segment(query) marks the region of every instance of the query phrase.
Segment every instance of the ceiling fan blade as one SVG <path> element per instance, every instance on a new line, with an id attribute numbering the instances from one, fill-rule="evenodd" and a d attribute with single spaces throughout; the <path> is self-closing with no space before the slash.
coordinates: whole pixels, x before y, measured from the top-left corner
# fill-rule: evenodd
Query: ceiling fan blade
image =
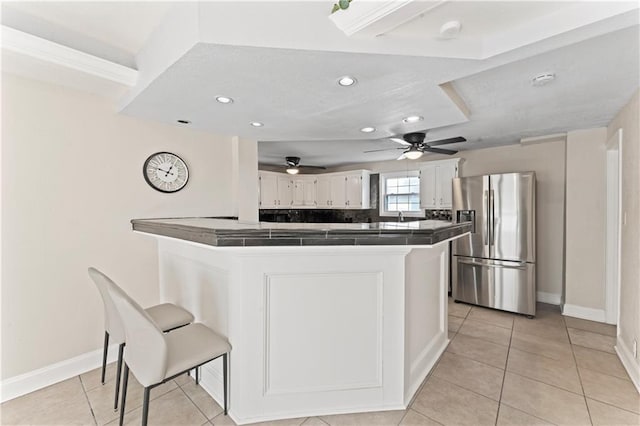
<path id="1" fill-rule="evenodd" d="M 405 153 L 404 152 L 395 160 L 402 160 L 406 159 Z"/>
<path id="2" fill-rule="evenodd" d="M 377 152 L 388 151 L 400 149 L 407 149 L 403 147 L 401 148 L 392 148 L 380 149 L 374 150 L 362 151 L 365 153 Z"/>
<path id="3" fill-rule="evenodd" d="M 399 137 L 392 137 L 388 139 L 399 144 L 406 146 L 410 146 L 412 144 Z"/>
<path id="4" fill-rule="evenodd" d="M 322 166 L 318 166 L 304 165 L 299 165 L 298 167 L 302 169 L 317 169 L 326 170 L 326 167 Z"/>
<path id="5" fill-rule="evenodd" d="M 426 144 L 430 146 L 434 146 L 448 144 L 454 143 L 465 142 L 467 138 L 461 137 L 453 137 L 455 138 L 450 138 L 432 141 L 427 141 Z"/>
<path id="6" fill-rule="evenodd" d="M 452 155 L 457 153 L 459 151 L 436 148 L 434 148 L 427 146 L 423 146 L 423 151 L 441 154 Z"/>

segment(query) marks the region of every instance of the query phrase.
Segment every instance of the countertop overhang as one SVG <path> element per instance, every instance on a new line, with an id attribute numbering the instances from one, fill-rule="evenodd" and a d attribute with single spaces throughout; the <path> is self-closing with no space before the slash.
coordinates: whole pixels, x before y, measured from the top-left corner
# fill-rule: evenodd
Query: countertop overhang
<path id="1" fill-rule="evenodd" d="M 460 236 L 471 231 L 471 222 L 457 223 L 434 220 L 403 222 L 349 223 L 283 223 L 261 222 L 254 224 L 242 223 L 236 220 L 213 218 L 168 218 L 166 219 L 135 219 L 131 220 L 133 230 L 140 232 L 184 240 L 218 247 L 295 246 L 325 246 L 329 245 L 342 246 L 373 245 L 423 245 L 428 246 Z"/>

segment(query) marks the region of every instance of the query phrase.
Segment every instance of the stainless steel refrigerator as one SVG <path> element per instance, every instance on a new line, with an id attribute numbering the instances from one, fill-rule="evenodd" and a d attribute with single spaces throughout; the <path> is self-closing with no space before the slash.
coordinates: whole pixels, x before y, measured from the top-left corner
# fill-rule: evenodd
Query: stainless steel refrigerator
<path id="1" fill-rule="evenodd" d="M 452 297 L 456 300 L 497 309 L 535 316 L 536 302 L 535 187 L 535 172 L 488 175 L 453 179 L 453 218 L 455 222 L 472 221 L 472 234 L 456 239 L 453 245 L 452 268 Z"/>

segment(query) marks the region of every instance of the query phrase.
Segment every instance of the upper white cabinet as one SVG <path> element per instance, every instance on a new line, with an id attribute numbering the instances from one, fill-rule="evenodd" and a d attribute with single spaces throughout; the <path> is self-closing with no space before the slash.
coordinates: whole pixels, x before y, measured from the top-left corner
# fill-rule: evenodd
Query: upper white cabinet
<path id="1" fill-rule="evenodd" d="M 260 208 L 288 208 L 292 207 L 299 208 L 329 208 L 358 209 L 369 208 L 370 202 L 369 190 L 370 186 L 370 172 L 362 170 L 348 172 L 330 173 L 315 175 L 300 175 L 293 177 L 285 174 L 272 172 L 260 172 Z"/>
<path id="2" fill-rule="evenodd" d="M 370 207 L 370 173 L 365 171 L 358 171 L 360 172 L 350 173 L 346 174 L 345 187 L 345 198 L 346 208 L 352 208 L 357 209 Z"/>
<path id="3" fill-rule="evenodd" d="M 288 176 L 281 173 L 269 172 L 260 171 L 259 174 L 259 204 L 260 208 L 290 208 L 292 203 L 292 180 Z"/>
<path id="4" fill-rule="evenodd" d="M 421 208 L 430 209 L 450 209 L 452 206 L 452 179 L 458 176 L 459 159 L 452 160 L 436 161 L 423 165 L 420 171 L 420 200 Z"/>
<path id="5" fill-rule="evenodd" d="M 303 207 L 316 207 L 316 191 L 317 180 L 315 176 L 298 176 L 292 179 L 292 206 L 300 208 Z"/>
<path id="6" fill-rule="evenodd" d="M 317 206 L 323 208 L 363 209 L 364 208 L 369 208 L 370 204 L 369 187 L 370 189 L 370 175 L 369 171 L 359 170 L 351 172 L 331 173 L 317 176 Z"/>

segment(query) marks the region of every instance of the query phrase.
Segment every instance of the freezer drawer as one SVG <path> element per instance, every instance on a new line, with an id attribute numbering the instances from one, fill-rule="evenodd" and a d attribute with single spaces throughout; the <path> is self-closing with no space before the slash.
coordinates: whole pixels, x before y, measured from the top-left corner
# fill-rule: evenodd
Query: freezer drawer
<path id="1" fill-rule="evenodd" d="M 455 300 L 492 308 L 534 316 L 536 305 L 535 264 L 531 263 L 493 260 L 457 256 L 453 256 L 452 279 L 452 295 Z"/>

